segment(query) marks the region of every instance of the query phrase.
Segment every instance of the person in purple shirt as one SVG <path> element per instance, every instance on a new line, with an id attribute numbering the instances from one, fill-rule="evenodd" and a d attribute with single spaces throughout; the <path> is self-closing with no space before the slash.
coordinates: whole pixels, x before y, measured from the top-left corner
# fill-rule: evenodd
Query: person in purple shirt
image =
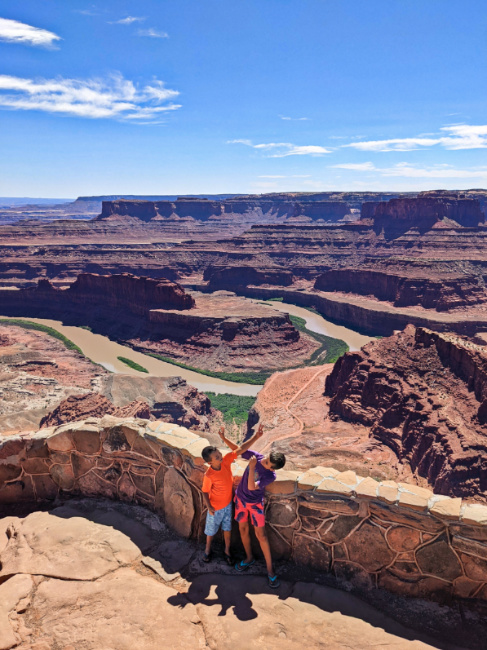
<path id="1" fill-rule="evenodd" d="M 286 460 L 283 453 L 273 451 L 267 457 L 253 450 L 247 450 L 240 456 L 245 459 L 249 459 L 249 463 L 236 490 L 235 497 L 235 518 L 239 526 L 239 531 L 246 554 L 246 558 L 235 565 L 235 569 L 240 572 L 247 570 L 255 561 L 252 554 L 249 525 L 249 519 L 254 528 L 255 534 L 258 540 L 265 559 L 268 575 L 268 580 L 270 588 L 277 588 L 280 584 L 279 579 L 274 572 L 269 542 L 265 530 L 265 514 L 264 510 L 265 488 L 276 479 L 275 470 L 284 467 Z"/>

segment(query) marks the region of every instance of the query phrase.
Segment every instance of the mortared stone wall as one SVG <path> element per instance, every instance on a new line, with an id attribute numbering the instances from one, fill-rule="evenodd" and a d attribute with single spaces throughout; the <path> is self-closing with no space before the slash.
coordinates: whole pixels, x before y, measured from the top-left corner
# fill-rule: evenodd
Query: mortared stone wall
<path id="1" fill-rule="evenodd" d="M 291 560 L 300 565 L 333 575 L 340 583 L 354 585 L 363 591 L 379 587 L 403 595 L 444 600 L 454 598 L 487 600 L 487 505 L 465 504 L 461 499 L 435 495 L 430 490 L 405 484 L 359 477 L 353 471 L 339 472 L 332 468 L 319 466 L 302 473 L 279 469 L 277 481 L 269 487 L 266 505 L 267 529 L 274 556 Z M 178 425 L 130 418 L 123 419 L 106 416 L 45 429 L 33 434 L 6 437 L 0 440 L 0 506 L 52 501 L 57 498 L 79 495 L 110 498 L 139 503 L 163 514 L 169 525 L 182 536 L 198 538 L 202 535 L 206 513 L 201 491 L 202 479 L 206 468 L 200 453 L 208 441 Z M 240 480 L 246 465 L 240 458 L 233 466 L 236 483 Z"/>

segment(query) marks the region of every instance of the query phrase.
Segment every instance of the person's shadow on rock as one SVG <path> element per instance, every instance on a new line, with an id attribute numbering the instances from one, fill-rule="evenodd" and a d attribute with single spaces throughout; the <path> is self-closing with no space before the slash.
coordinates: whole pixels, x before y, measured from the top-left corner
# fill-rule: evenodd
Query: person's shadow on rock
<path id="1" fill-rule="evenodd" d="M 254 620 L 258 615 L 252 606 L 252 602 L 247 595 L 246 582 L 236 577 L 213 575 L 203 575 L 196 578 L 186 593 L 179 593 L 168 598 L 168 602 L 174 606 L 184 608 L 189 602 L 195 605 L 200 604 L 208 606 L 220 605 L 221 609 L 217 616 L 225 616 L 231 608 L 236 618 L 242 621 Z M 214 597 L 209 594 L 215 585 Z"/>

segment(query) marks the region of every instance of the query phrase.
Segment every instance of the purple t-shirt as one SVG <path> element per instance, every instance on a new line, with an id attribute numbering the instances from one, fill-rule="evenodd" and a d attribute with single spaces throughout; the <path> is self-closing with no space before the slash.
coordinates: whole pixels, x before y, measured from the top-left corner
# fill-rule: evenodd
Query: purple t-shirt
<path id="1" fill-rule="evenodd" d="M 249 469 L 248 465 L 236 490 L 236 495 L 243 504 L 252 503 L 263 503 L 265 495 L 265 488 L 276 479 L 276 473 L 263 467 L 261 463 L 265 456 L 253 450 L 247 450 L 242 454 L 242 458 L 249 460 L 254 454 L 257 459 L 254 476 L 257 490 L 249 490 L 248 485 Z"/>

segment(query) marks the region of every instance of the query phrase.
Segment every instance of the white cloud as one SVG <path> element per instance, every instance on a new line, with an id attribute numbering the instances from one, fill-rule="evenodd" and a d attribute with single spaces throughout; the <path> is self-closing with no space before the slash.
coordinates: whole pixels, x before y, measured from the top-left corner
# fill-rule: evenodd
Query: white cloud
<path id="1" fill-rule="evenodd" d="M 163 82 L 155 80 L 141 88 L 118 74 L 105 79 L 32 79 L 0 75 L 0 108 L 15 110 L 35 110 L 72 116 L 90 118 L 110 118 L 125 121 L 139 120 L 143 122 L 159 117 L 161 113 L 178 109 L 181 105 L 167 102 L 179 96 L 179 92 L 165 88 Z"/>
<path id="2" fill-rule="evenodd" d="M 354 148 L 361 151 L 379 152 L 400 151 L 410 151 L 418 149 L 421 147 L 428 147 L 439 143 L 439 139 L 429 138 L 421 138 L 390 139 L 386 140 L 366 141 L 362 141 L 348 144 L 342 146 Z"/>
<path id="3" fill-rule="evenodd" d="M 287 116 L 279 115 L 280 119 L 287 121 L 309 121 L 309 118 L 307 117 L 302 117 L 294 118 Z"/>
<path id="4" fill-rule="evenodd" d="M 360 171 L 372 171 L 376 169 L 372 162 L 366 162 L 364 163 L 346 163 L 334 165 L 332 166 L 333 168 Z"/>
<path id="5" fill-rule="evenodd" d="M 47 30 L 35 27 L 13 20 L 0 18 L 0 41 L 15 43 L 25 44 L 33 46 L 46 47 L 53 47 L 55 42 L 61 40 L 59 36 Z"/>
<path id="6" fill-rule="evenodd" d="M 227 144 L 243 144 L 249 146 L 253 146 L 251 141 L 247 139 L 233 139 L 235 140 L 231 140 L 227 141 Z"/>
<path id="7" fill-rule="evenodd" d="M 245 139 L 227 141 L 228 144 L 243 144 L 268 153 L 268 157 L 279 158 L 297 155 L 303 155 L 320 156 L 324 154 L 331 153 L 331 151 L 321 146 L 315 145 L 295 145 L 291 143 L 271 143 L 253 144 L 252 141 Z"/>
<path id="8" fill-rule="evenodd" d="M 409 138 L 398 138 L 382 140 L 363 141 L 346 144 L 342 147 L 350 147 L 361 151 L 378 152 L 383 152 L 400 151 L 405 152 L 438 145 L 450 150 L 487 148 L 487 125 L 469 125 L 462 124 L 442 127 L 440 129 L 441 133 L 437 135 L 433 134 L 428 134 L 435 137 L 425 137 L 421 136 Z"/>
<path id="9" fill-rule="evenodd" d="M 141 29 L 137 32 L 139 36 L 155 38 L 167 38 L 170 36 L 165 32 L 159 31 L 152 28 L 148 28 L 150 29 L 145 29 L 143 30 Z"/>
<path id="10" fill-rule="evenodd" d="M 487 148 L 487 125 L 468 125 L 462 124 L 453 126 L 441 127 L 441 131 L 448 133 L 448 137 L 441 137 L 441 143 L 445 148 L 453 150 L 466 149 Z"/>
<path id="11" fill-rule="evenodd" d="M 390 167 L 385 168 L 377 167 L 370 161 L 365 163 L 348 163 L 333 165 L 332 168 L 339 169 L 345 169 L 353 171 L 371 172 L 386 177 L 419 178 L 423 179 L 427 178 L 446 179 L 452 178 L 467 179 L 485 179 L 487 182 L 487 167 L 479 167 L 467 169 L 457 169 L 445 164 L 422 168 L 410 164 L 406 162 L 402 162 Z"/>
<path id="12" fill-rule="evenodd" d="M 143 17 L 127 16 L 128 17 L 115 21 L 114 21 L 110 24 L 115 24 L 128 25 L 132 24 L 136 22 L 142 22 L 147 18 Z"/>

